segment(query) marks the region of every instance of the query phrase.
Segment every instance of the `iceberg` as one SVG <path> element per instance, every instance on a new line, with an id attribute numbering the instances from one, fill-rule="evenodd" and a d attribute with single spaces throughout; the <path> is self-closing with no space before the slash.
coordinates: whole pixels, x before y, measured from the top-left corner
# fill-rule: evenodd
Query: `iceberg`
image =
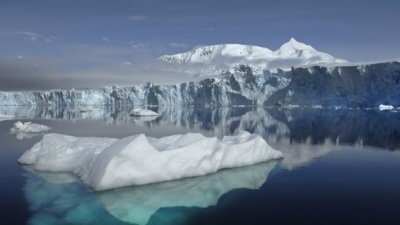
<path id="1" fill-rule="evenodd" d="M 36 144 L 19 158 L 19 163 L 32 165 L 35 170 L 44 171 L 69 172 L 77 174 L 84 183 L 97 191 L 136 185 L 141 185 L 204 175 L 216 172 L 221 169 L 239 167 L 251 165 L 274 159 L 282 158 L 283 154 L 269 146 L 261 136 L 243 131 L 235 136 L 225 136 L 221 141 L 215 137 L 206 137 L 198 133 L 190 133 L 182 135 L 174 135 L 161 138 L 146 137 L 143 133 L 121 139 L 103 138 L 82 138 L 56 134 L 46 134 L 41 141 Z"/>
<path id="2" fill-rule="evenodd" d="M 159 116 L 159 114 L 151 110 L 144 109 L 138 108 L 139 109 L 135 109 L 129 114 L 134 117 L 149 116 Z"/>
<path id="3" fill-rule="evenodd" d="M 45 125 L 38 124 L 29 122 L 24 123 L 18 120 L 10 130 L 13 133 L 23 132 L 32 133 L 38 133 L 50 130 L 51 128 Z"/>
<path id="4" fill-rule="evenodd" d="M 389 110 L 393 110 L 394 108 L 394 106 L 390 105 L 385 105 L 381 104 L 380 106 L 379 104 L 379 109 L 380 111 Z"/>

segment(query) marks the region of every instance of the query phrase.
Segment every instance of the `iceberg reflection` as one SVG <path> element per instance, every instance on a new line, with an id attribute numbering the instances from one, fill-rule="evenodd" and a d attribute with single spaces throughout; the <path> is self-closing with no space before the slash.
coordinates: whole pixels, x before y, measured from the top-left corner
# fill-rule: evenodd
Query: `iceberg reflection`
<path id="1" fill-rule="evenodd" d="M 222 170 L 216 173 L 204 176 L 173 181 L 100 192 L 91 192 L 73 176 L 69 174 L 33 172 L 28 168 L 29 172 L 25 173 L 26 183 L 23 189 L 30 209 L 34 214 L 28 222 L 30 224 L 132 224 L 147 224 L 151 218 L 157 216 L 157 221 L 167 224 L 171 223 L 177 225 L 179 221 L 183 223 L 185 215 L 179 212 L 180 218 L 177 218 L 176 210 L 171 213 L 155 213 L 160 209 L 175 207 L 178 211 L 187 207 L 196 207 L 203 208 L 216 205 L 221 196 L 235 189 L 243 188 L 258 189 L 267 179 L 268 175 L 276 165 L 277 161 L 268 162 L 246 167 Z"/>

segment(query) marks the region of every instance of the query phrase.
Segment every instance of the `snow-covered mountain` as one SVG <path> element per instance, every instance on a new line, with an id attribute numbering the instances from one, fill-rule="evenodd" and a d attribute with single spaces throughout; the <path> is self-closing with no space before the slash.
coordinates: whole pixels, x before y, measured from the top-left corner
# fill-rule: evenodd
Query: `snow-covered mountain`
<path id="1" fill-rule="evenodd" d="M 272 51 L 267 48 L 257 46 L 234 44 L 225 44 L 199 47 L 191 51 L 173 55 L 163 55 L 159 59 L 176 65 L 177 70 L 188 73 L 192 75 L 198 75 L 207 76 L 218 75 L 227 70 L 232 72 L 233 68 L 238 65 L 243 64 L 250 66 L 255 74 L 262 74 L 264 70 L 275 70 L 279 68 L 286 70 L 292 67 L 298 67 L 314 65 L 327 65 L 349 63 L 345 60 L 336 58 L 326 53 L 318 51 L 311 46 L 297 41 L 292 37 L 288 42 L 284 44 L 276 51 Z"/>

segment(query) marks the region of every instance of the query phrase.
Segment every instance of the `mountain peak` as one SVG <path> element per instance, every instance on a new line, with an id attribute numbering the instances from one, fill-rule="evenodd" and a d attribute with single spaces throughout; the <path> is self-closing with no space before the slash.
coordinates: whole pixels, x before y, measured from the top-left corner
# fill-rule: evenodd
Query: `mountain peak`
<path id="1" fill-rule="evenodd" d="M 229 70 L 240 64 L 245 64 L 251 66 L 254 74 L 262 74 L 263 70 L 281 68 L 288 68 L 300 66 L 305 66 L 323 64 L 327 64 L 346 63 L 347 61 L 336 58 L 326 53 L 318 51 L 311 46 L 303 43 L 292 38 L 277 50 L 273 51 L 267 48 L 256 46 L 236 44 L 224 44 L 207 46 L 203 46 L 196 48 L 191 51 L 173 55 L 165 55 L 158 58 L 164 61 L 175 64 L 184 64 L 187 71 L 192 74 L 197 74 L 214 75 L 219 74 L 223 71 Z M 195 65 L 192 69 L 190 65 Z"/>
<path id="2" fill-rule="evenodd" d="M 282 45 L 279 50 L 281 50 L 283 52 L 293 52 L 293 50 L 316 50 L 311 46 L 306 44 L 298 41 L 292 37 L 290 40 Z"/>

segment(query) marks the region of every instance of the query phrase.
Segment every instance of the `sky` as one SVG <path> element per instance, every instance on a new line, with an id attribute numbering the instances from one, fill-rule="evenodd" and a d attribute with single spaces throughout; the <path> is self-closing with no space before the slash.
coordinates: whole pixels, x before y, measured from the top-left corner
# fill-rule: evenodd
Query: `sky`
<path id="1" fill-rule="evenodd" d="M 148 81 L 163 83 L 188 79 L 182 75 L 170 72 L 162 72 L 152 69 L 158 66 L 153 60 L 164 54 L 174 54 L 191 50 L 197 46 L 228 43 L 255 45 L 275 50 L 292 37 L 299 41 L 310 45 L 318 50 L 352 62 L 386 61 L 400 58 L 400 12 L 400 1 L 396 0 L 301 0 L 204 0 L 200 1 L 180 0 L 0 0 L 0 90 L 41 90 L 59 88 L 76 88 L 95 87 L 110 84 L 129 85 Z"/>

